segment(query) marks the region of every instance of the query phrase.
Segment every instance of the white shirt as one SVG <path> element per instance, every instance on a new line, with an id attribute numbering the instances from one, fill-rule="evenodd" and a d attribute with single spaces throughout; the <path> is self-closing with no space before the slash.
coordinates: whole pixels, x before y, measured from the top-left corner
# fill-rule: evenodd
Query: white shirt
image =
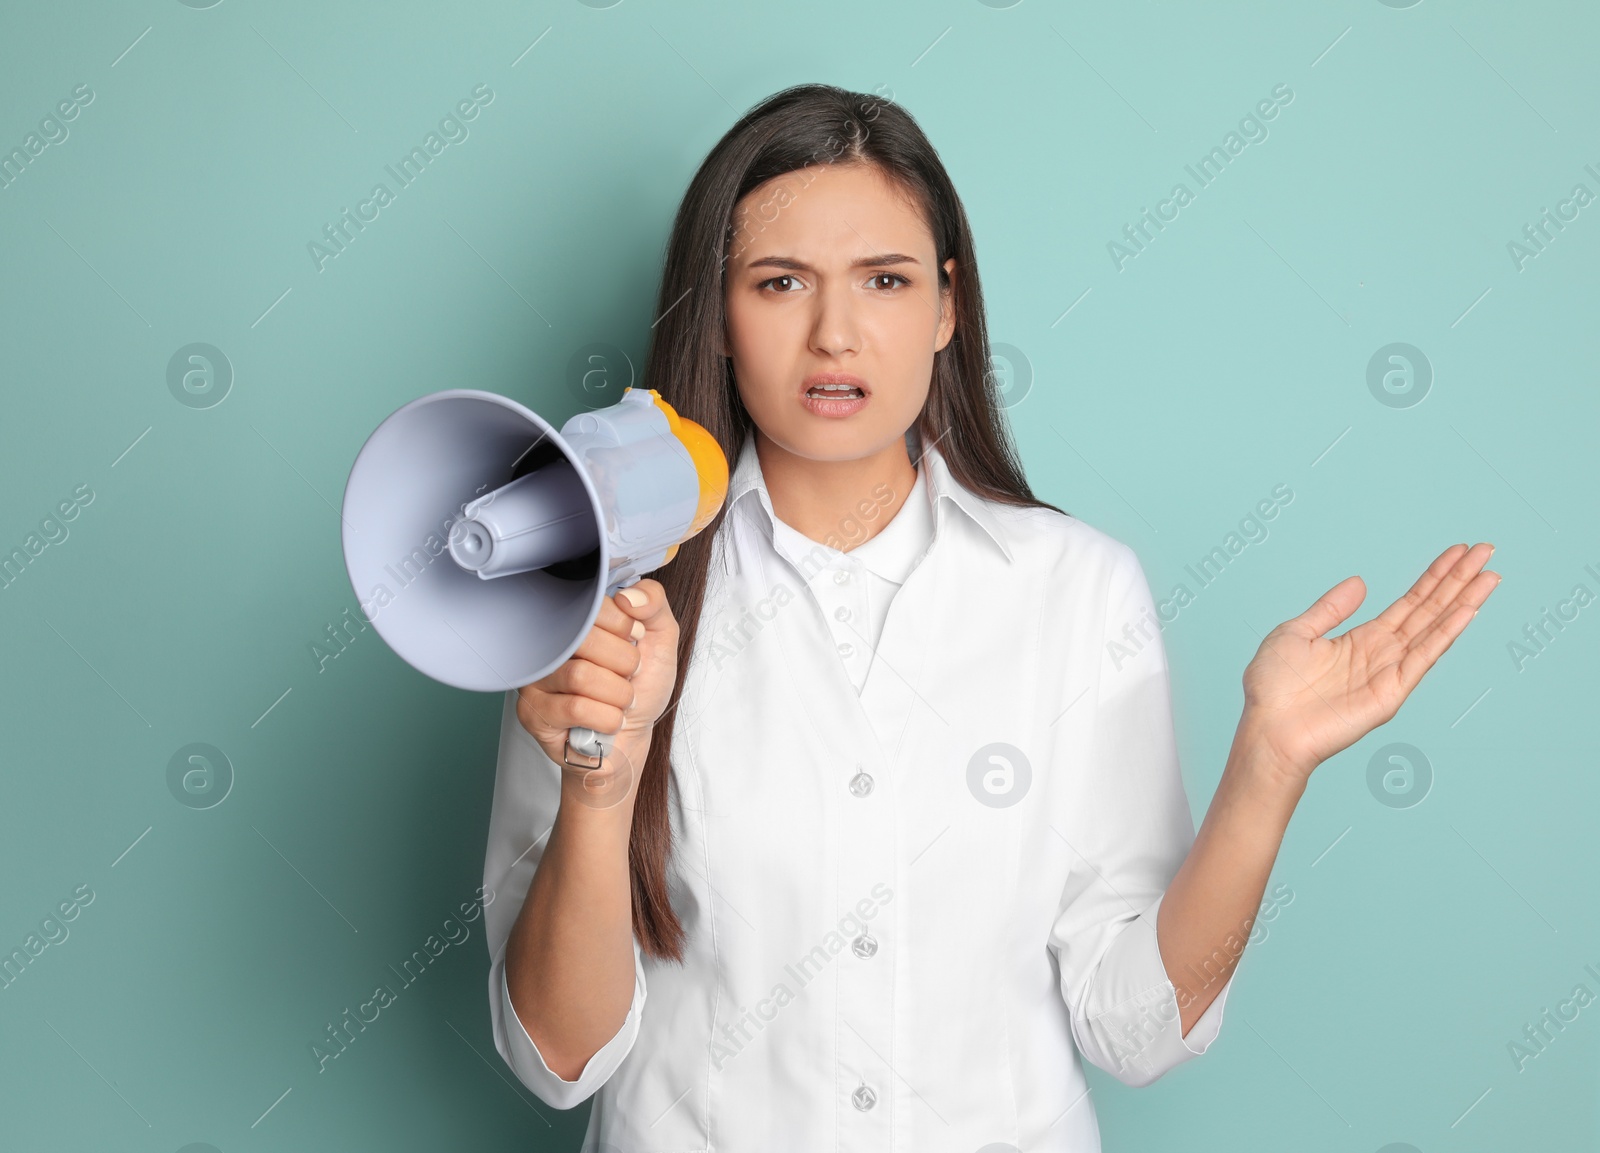
<path id="1" fill-rule="evenodd" d="M 1146 1084 L 1207 1048 L 1218 1032 L 1231 979 L 1185 1037 L 1155 937 L 1158 904 L 1195 837 L 1176 752 L 1166 659 L 1145 574 L 1132 549 L 1074 517 L 982 499 L 956 482 L 935 445 L 920 460 L 923 505 L 908 501 L 879 537 L 907 515 L 928 515 L 930 542 L 916 551 L 875 638 L 857 691 L 832 608 L 860 612 L 861 550 L 816 550 L 801 571 L 788 558 L 750 440 L 736 462 L 671 747 L 672 902 L 688 933 L 683 965 L 653 961 L 634 942 L 636 985 L 626 1020 L 572 1082 L 551 1072 L 509 1004 L 503 952 L 559 805 L 559 770 L 515 719 L 515 692 L 506 695 L 485 865 L 491 1023 L 498 1053 L 543 1102 L 565 1110 L 595 1096 L 583 1149 L 643 1153 L 969 1152 L 1001 1142 L 1035 1153 L 1094 1153 L 1101 1145 L 1079 1053 L 1130 1086 Z M 859 598 L 833 603 L 832 587 Z"/>
<path id="2" fill-rule="evenodd" d="M 915 482 L 897 514 L 869 540 L 847 551 L 810 539 L 775 517 L 770 518 L 773 547 L 801 575 L 814 573 L 807 582 L 821 609 L 848 677 L 859 695 L 881 633 L 891 599 L 933 539 L 934 523 L 922 470 L 918 468 Z M 887 501 L 869 497 L 865 516 L 859 502 L 852 523 L 830 537 L 844 546 L 873 527 Z"/>

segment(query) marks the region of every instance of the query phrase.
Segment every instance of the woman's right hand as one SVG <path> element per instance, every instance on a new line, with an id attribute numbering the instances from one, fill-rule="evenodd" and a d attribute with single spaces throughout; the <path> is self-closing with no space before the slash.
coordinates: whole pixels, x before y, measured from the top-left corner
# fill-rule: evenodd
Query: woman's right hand
<path id="1" fill-rule="evenodd" d="M 516 712 L 520 722 L 555 763 L 562 766 L 568 730 L 578 725 L 599 733 L 618 733 L 613 749 L 637 759 L 647 747 L 653 726 L 665 710 L 676 679 L 679 629 L 660 582 L 647 577 L 603 600 L 595 623 L 573 655 L 551 674 L 520 689 Z"/>

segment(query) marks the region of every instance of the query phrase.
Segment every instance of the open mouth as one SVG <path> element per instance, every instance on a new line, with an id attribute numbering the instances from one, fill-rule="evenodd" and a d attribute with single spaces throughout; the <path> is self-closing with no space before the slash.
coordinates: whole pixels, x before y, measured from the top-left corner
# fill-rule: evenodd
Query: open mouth
<path id="1" fill-rule="evenodd" d="M 808 397 L 833 400 L 863 398 L 865 394 L 860 388 L 852 385 L 836 384 L 813 385 L 806 393 Z"/>

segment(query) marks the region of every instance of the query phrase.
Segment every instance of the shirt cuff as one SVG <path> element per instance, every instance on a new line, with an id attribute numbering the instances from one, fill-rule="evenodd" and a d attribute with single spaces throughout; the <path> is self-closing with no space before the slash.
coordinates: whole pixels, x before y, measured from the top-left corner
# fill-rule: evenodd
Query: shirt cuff
<path id="1" fill-rule="evenodd" d="M 646 994 L 639 943 L 636 938 L 633 946 L 636 980 L 631 1003 L 627 1015 L 618 1030 L 586 1063 L 575 1079 L 567 1081 L 551 1070 L 516 1013 L 511 1001 L 503 954 L 495 961 L 490 981 L 498 990 L 498 1006 L 505 1042 L 502 1055 L 522 1082 L 552 1109 L 573 1109 L 594 1094 L 612 1075 L 631 1049 L 637 1036 Z"/>
<path id="2" fill-rule="evenodd" d="M 1184 1036 L 1176 990 L 1161 959 L 1156 933 L 1157 917 L 1163 895 L 1131 923 L 1102 962 L 1102 979 L 1114 975 L 1112 987 L 1099 989 L 1096 999 L 1110 1006 L 1091 1015 L 1092 1028 L 1110 1062 L 1106 1070 L 1125 1083 L 1138 1086 L 1151 1083 L 1171 1069 L 1205 1052 L 1219 1034 L 1233 972 L 1213 1000 Z"/>

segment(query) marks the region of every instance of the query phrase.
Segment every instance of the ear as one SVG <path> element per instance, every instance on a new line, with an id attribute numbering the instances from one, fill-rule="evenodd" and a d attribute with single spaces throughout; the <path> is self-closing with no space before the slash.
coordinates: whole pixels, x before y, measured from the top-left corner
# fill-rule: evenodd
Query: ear
<path id="1" fill-rule="evenodd" d="M 958 298 L 958 272 L 956 259 L 953 257 L 946 260 L 943 266 L 949 278 L 949 284 L 940 291 L 940 322 L 935 341 L 935 351 L 943 350 L 952 338 L 956 323 L 956 305 Z"/>

